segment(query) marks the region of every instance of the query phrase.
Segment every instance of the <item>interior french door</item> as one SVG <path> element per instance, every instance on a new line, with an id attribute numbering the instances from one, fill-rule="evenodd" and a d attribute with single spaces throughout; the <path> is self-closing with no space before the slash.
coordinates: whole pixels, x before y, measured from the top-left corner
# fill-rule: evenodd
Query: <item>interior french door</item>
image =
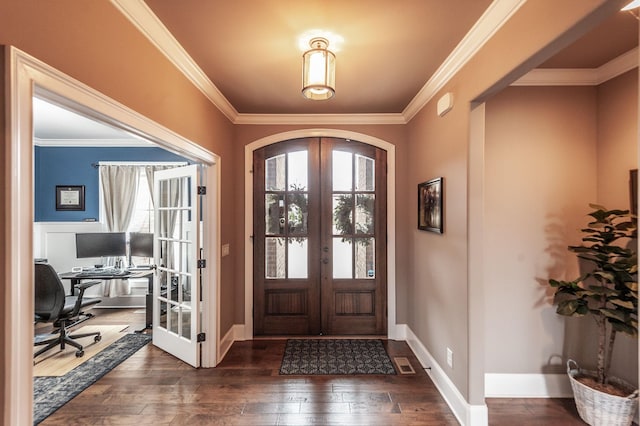
<path id="1" fill-rule="evenodd" d="M 320 335 L 386 334 L 386 151 L 365 144 L 333 138 L 307 138 L 270 145 L 254 152 L 254 335 Z"/>
<path id="2" fill-rule="evenodd" d="M 153 344 L 196 368 L 200 365 L 200 344 L 197 340 L 200 322 L 199 312 L 200 292 L 198 260 L 200 241 L 200 206 L 198 192 L 199 173 L 197 165 L 193 165 L 154 172 L 154 205 L 155 215 L 154 228 L 154 262 L 157 266 L 153 292 Z"/>

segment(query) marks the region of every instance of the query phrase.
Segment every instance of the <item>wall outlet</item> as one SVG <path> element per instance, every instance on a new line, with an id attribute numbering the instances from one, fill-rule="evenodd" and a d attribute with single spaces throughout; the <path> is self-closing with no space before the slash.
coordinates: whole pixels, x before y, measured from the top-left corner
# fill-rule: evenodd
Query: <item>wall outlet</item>
<path id="1" fill-rule="evenodd" d="M 449 348 L 446 349 L 447 357 L 447 363 L 449 367 L 453 368 L 453 353 L 451 349 Z"/>

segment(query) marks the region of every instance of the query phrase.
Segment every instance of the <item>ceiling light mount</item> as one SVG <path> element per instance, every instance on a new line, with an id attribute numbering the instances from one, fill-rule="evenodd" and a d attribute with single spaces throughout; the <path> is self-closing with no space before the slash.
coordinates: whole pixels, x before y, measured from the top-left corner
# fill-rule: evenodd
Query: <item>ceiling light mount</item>
<path id="1" fill-rule="evenodd" d="M 324 100 L 329 99 L 335 95 L 335 54 L 328 50 L 329 42 L 325 37 L 316 37 L 311 39 L 309 43 L 310 47 L 303 55 L 303 84 L 302 93 L 305 98 L 313 100 Z"/>

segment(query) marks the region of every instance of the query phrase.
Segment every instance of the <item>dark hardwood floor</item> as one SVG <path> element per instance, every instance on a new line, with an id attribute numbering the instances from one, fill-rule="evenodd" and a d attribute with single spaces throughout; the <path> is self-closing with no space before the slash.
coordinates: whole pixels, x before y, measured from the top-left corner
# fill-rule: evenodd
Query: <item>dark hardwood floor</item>
<path id="1" fill-rule="evenodd" d="M 213 369 L 194 369 L 150 344 L 139 351 L 45 420 L 41 425 L 145 425 L 405 425 L 458 425 L 457 420 L 406 344 L 394 341 L 385 341 L 389 356 L 407 356 L 416 372 L 412 375 L 375 376 L 280 376 L 278 372 L 285 345 L 285 340 L 255 340 L 235 343 L 221 364 Z M 582 425 L 571 400 L 557 399 L 489 399 L 489 425 Z M 94 321 L 115 321 L 113 312 L 99 313 Z"/>

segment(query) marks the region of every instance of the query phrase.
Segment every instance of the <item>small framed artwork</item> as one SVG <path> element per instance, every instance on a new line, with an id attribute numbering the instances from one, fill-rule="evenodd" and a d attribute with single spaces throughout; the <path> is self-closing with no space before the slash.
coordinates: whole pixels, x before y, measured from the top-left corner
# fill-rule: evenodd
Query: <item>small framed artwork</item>
<path id="1" fill-rule="evenodd" d="M 56 210 L 69 211 L 85 211 L 85 185 L 68 186 L 58 185 L 56 187 Z"/>
<path id="2" fill-rule="evenodd" d="M 443 178 L 440 177 L 418 184 L 418 229 L 438 233 L 443 233 Z"/>

